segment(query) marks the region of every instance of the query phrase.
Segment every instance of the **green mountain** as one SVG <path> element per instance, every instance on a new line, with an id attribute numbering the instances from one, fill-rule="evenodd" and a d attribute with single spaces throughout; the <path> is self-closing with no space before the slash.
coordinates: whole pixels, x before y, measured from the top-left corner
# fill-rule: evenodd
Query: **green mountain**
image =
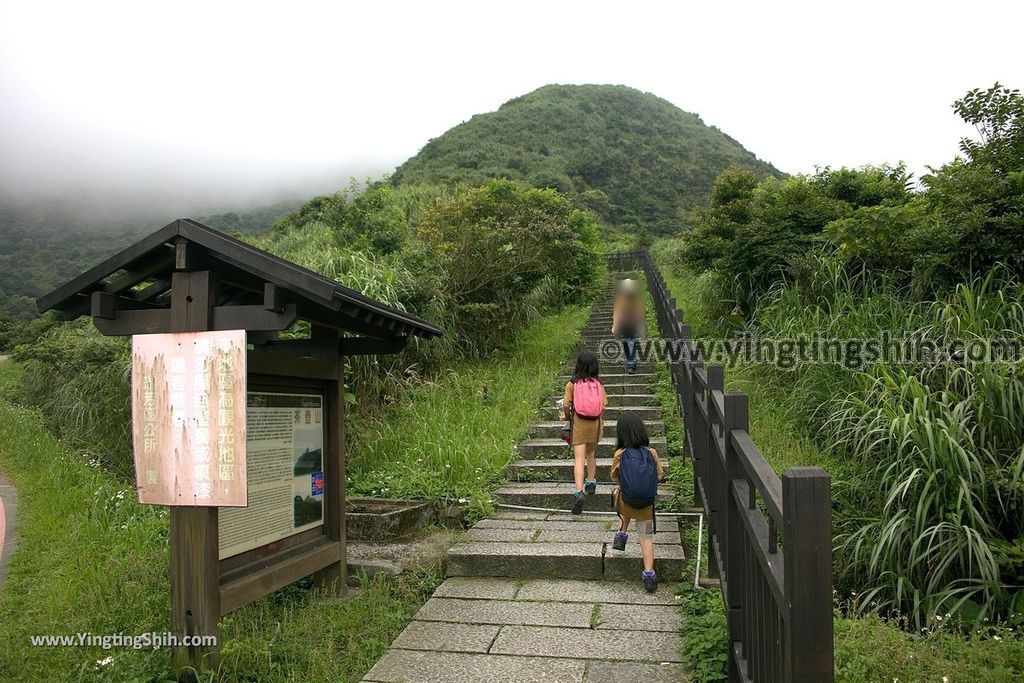
<path id="1" fill-rule="evenodd" d="M 399 166 L 392 178 L 394 185 L 430 182 L 475 184 L 496 177 L 505 177 L 544 187 L 552 187 L 576 196 L 610 222 L 625 227 L 642 225 L 657 233 L 676 230 L 687 209 L 706 200 L 716 175 L 732 164 L 748 168 L 761 175 L 782 176 L 776 168 L 754 156 L 728 135 L 659 97 L 624 86 L 594 85 L 549 85 L 504 103 L 497 111 L 478 115 L 429 141 L 418 154 Z"/>

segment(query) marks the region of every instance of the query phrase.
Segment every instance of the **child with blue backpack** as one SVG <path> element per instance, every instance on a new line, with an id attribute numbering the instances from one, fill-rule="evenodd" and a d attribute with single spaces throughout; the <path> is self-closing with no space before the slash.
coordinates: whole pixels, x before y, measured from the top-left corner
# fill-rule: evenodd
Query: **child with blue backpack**
<path id="1" fill-rule="evenodd" d="M 617 449 L 614 454 L 611 469 L 611 480 L 619 485 L 613 499 L 620 521 L 620 527 L 614 536 L 613 549 L 621 551 L 625 549 L 628 536 L 627 531 L 631 522 L 635 522 L 635 528 L 638 534 L 643 561 L 642 583 L 648 594 L 657 590 L 657 578 L 654 569 L 654 549 L 653 536 L 656 530 L 654 505 L 656 500 L 658 482 L 663 478 L 664 472 L 656 451 L 650 447 L 649 435 L 643 421 L 633 414 L 625 413 L 618 419 L 616 429 Z"/>

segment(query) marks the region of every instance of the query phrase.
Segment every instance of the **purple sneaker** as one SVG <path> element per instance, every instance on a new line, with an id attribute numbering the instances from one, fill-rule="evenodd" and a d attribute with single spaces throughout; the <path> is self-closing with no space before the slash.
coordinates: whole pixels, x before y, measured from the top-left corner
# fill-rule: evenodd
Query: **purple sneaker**
<path id="1" fill-rule="evenodd" d="M 657 589 L 658 584 L 656 574 L 654 571 L 644 571 L 642 574 L 642 579 L 644 588 L 647 593 L 654 593 Z"/>
<path id="2" fill-rule="evenodd" d="M 614 536 L 613 542 L 612 546 L 614 550 L 620 551 L 624 551 L 625 549 L 628 538 L 628 534 L 623 531 L 617 531 Z"/>

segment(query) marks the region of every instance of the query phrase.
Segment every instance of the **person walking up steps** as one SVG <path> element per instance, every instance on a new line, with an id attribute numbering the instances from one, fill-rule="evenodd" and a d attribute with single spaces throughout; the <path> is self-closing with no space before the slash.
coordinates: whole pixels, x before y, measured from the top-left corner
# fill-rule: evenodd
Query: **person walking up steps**
<path id="1" fill-rule="evenodd" d="M 657 578 L 654 569 L 654 550 L 653 535 L 656 531 L 655 505 L 658 483 L 665 475 L 656 451 L 649 446 L 650 440 L 645 424 L 636 415 L 626 414 L 618 418 L 616 429 L 616 447 L 611 468 L 611 480 L 619 485 L 613 499 L 620 521 L 620 527 L 613 538 L 613 549 L 621 551 L 625 550 L 630 522 L 635 520 L 643 561 L 642 584 L 649 594 L 657 590 Z"/>
<path id="2" fill-rule="evenodd" d="M 570 381 L 566 385 L 563 400 L 563 419 L 571 420 L 571 445 L 575 460 L 574 470 L 576 490 L 572 500 L 571 511 L 575 516 L 582 513 L 585 496 L 596 494 L 596 449 L 603 430 L 603 413 L 608 399 L 599 378 L 599 360 L 592 351 L 583 349 L 577 358 L 575 369 Z M 584 479 L 584 465 L 586 465 L 588 478 Z"/>
<path id="3" fill-rule="evenodd" d="M 613 336 L 618 336 L 622 339 L 625 364 L 628 374 L 634 374 L 637 366 L 636 339 L 640 336 L 644 321 L 645 315 L 643 303 L 640 297 L 636 281 L 629 278 L 622 280 L 613 304 L 613 319 L 611 331 Z"/>

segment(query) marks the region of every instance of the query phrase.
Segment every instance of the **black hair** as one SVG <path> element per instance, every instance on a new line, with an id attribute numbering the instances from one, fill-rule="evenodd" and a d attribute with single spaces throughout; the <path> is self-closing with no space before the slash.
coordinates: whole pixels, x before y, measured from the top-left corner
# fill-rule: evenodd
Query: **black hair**
<path id="1" fill-rule="evenodd" d="M 649 447 L 650 441 L 647 429 L 642 419 L 631 413 L 625 412 L 617 419 L 616 434 L 617 449 Z"/>
<path id="2" fill-rule="evenodd" d="M 580 353 L 577 358 L 574 372 L 572 376 L 572 382 L 588 379 L 597 379 L 599 375 L 599 361 L 596 355 L 588 349 L 584 349 Z"/>

